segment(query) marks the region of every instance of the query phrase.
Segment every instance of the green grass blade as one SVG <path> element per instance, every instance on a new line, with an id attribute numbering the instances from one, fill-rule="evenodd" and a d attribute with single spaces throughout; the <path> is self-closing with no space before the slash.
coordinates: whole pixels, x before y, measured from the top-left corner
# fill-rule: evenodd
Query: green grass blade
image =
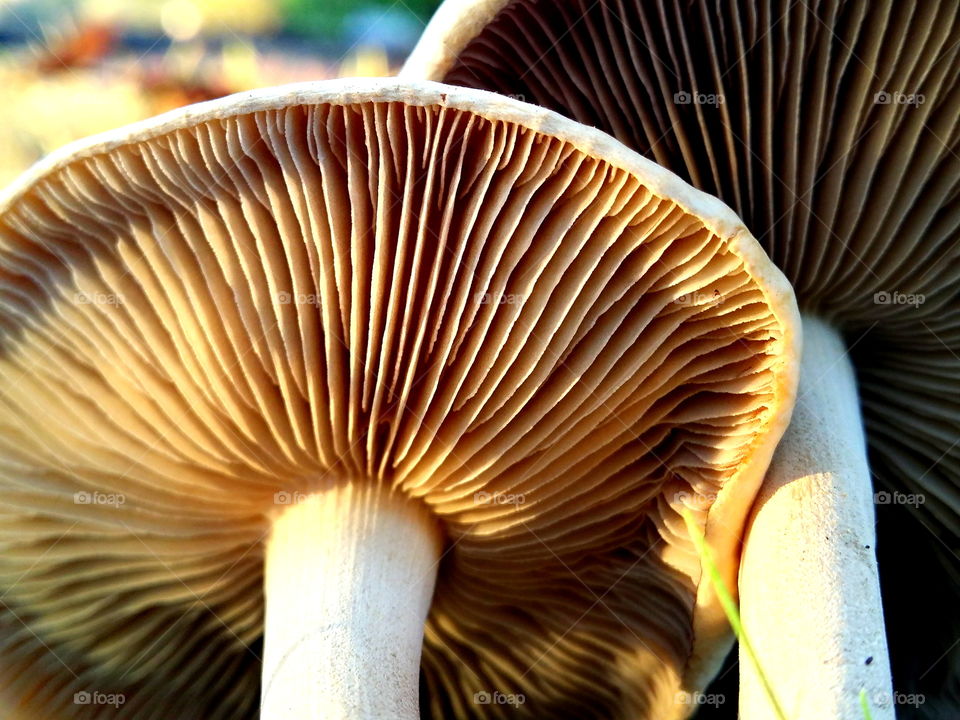
<path id="1" fill-rule="evenodd" d="M 685 523 L 710 580 L 715 588 L 722 607 L 733 630 L 740 644 L 746 652 L 761 679 L 765 692 L 774 708 L 778 720 L 788 720 L 775 694 L 767 676 L 763 670 L 742 625 L 737 604 L 722 579 L 714 561 L 711 553 L 700 530 L 689 511 L 682 511 Z"/>

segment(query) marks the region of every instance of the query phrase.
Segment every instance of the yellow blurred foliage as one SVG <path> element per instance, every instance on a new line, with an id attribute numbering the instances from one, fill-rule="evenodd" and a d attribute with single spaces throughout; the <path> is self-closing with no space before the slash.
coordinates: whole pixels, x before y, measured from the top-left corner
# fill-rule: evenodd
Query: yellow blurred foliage
<path id="1" fill-rule="evenodd" d="M 196 24 L 195 32 L 221 33 L 230 31 L 247 34 L 267 32 L 278 27 L 281 21 L 277 0 L 80 0 L 78 11 L 79 18 L 85 21 L 115 23 L 128 27 L 150 30 L 162 28 L 177 39 L 186 39 L 192 24 Z"/>
<path id="2" fill-rule="evenodd" d="M 65 73 L 47 76 L 25 73 L 14 68 L 0 66 L 0 101 L 3 105 L 3 120 L 0 124 L 0 185 L 4 185 L 26 167 L 47 153 L 77 138 L 108 130 L 140 119 L 149 115 L 148 103 L 135 83 L 121 78 L 103 79 L 91 74 Z"/>
<path id="3" fill-rule="evenodd" d="M 340 67 L 339 72 L 340 77 L 382 77 L 392 74 L 388 58 L 384 49 L 378 46 L 361 46 L 345 57 Z"/>

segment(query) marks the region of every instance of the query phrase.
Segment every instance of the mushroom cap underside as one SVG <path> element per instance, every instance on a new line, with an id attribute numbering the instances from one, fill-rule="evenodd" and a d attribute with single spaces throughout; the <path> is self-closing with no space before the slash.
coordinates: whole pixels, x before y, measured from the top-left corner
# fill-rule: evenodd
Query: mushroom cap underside
<path id="1" fill-rule="evenodd" d="M 668 701 L 680 717 L 690 711 L 674 694 L 703 680 L 726 645 L 727 631 L 679 512 L 686 508 L 705 531 L 725 578 L 735 577 L 738 539 L 747 509 L 793 404 L 797 347 L 795 306 L 788 285 L 730 210 L 602 134 L 544 110 L 479 91 L 388 80 L 304 84 L 240 95 L 181 111 L 68 148 L 39 166 L 8 192 L 0 210 L 0 494 L 0 580 L 4 586 L 3 685 L 21 706 L 44 717 L 252 717 L 256 715 L 262 621 L 262 542 L 272 515 L 304 494 L 342 482 L 385 483 L 430 508 L 449 540 L 424 644 L 425 713 L 496 718 L 505 706 L 472 702 L 474 693 L 497 689 L 526 697 L 518 712 L 637 717 Z M 124 694 L 120 707 L 75 704 L 74 692 Z"/>

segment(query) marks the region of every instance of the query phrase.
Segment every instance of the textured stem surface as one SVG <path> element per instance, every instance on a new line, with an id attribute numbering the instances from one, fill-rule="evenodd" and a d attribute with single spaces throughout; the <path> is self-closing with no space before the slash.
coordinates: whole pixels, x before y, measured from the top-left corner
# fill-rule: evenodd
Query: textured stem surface
<path id="1" fill-rule="evenodd" d="M 803 316 L 804 343 L 798 400 L 790 425 L 778 449 L 754 509 L 740 570 L 741 611 L 744 627 L 787 718 L 863 719 L 858 695 L 866 689 L 874 720 L 893 720 L 892 691 L 875 553 L 875 528 L 873 496 L 854 372 L 840 333 L 816 317 Z M 745 720 L 764 720 L 777 717 L 750 659 L 741 651 L 741 717 Z"/>
<path id="2" fill-rule="evenodd" d="M 267 547 L 265 641 L 261 718 L 265 720 L 418 720 L 418 686 L 423 630 L 433 591 L 441 545 L 438 528 L 423 507 L 379 487 L 348 484 L 318 494 L 286 496 L 294 501 L 277 516 Z"/>

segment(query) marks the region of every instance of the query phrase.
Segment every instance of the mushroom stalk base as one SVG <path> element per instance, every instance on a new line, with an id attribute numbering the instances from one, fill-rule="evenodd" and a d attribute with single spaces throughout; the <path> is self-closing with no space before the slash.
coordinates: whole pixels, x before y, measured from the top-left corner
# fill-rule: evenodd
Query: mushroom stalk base
<path id="1" fill-rule="evenodd" d="M 873 493 L 854 373 L 844 341 L 835 329 L 817 318 L 803 315 L 804 345 L 797 402 L 791 422 L 778 448 L 755 505 L 741 563 L 739 585 L 743 626 L 762 668 L 787 718 L 820 718 L 834 720 L 862 720 L 860 693 L 865 689 L 874 720 L 893 720 L 891 679 L 875 555 L 875 527 Z M 778 717 L 750 658 L 741 647 L 740 717 L 744 720 L 771 720 Z"/>
<path id="2" fill-rule="evenodd" d="M 265 589 L 266 596 L 265 641 L 261 719 L 272 720 L 419 720 L 419 671 L 425 621 L 433 592 L 441 544 L 438 527 L 423 507 L 387 489 L 374 486 L 347 484 L 319 493 L 291 498 L 303 500 L 282 508 L 274 522 L 266 550 Z"/>

